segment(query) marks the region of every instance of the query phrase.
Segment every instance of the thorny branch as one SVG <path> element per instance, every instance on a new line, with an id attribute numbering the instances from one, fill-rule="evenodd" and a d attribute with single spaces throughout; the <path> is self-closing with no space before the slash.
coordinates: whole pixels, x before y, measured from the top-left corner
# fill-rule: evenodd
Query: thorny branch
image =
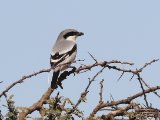
<path id="1" fill-rule="evenodd" d="M 73 113 L 78 106 L 78 104 L 79 106 L 81 102 L 84 101 L 86 100 L 84 100 L 87 95 L 87 94 L 89 91 L 88 90 L 91 85 L 92 82 L 95 81 L 96 77 L 101 73 L 103 72 L 104 68 L 104 67 L 94 75 L 92 79 L 89 79 L 89 83 L 88 83 L 87 87 L 86 87 L 84 92 L 82 92 L 80 97 L 75 105 L 74 107 L 73 105 L 73 109 L 67 113 L 69 114 Z"/>
<path id="2" fill-rule="evenodd" d="M 148 89 L 143 92 L 140 92 L 125 99 L 120 100 L 116 101 L 112 101 L 108 103 L 109 102 L 104 103 L 104 102 L 99 103 L 94 109 L 90 115 L 90 117 L 93 117 L 97 112 L 103 108 L 108 107 L 115 106 L 121 104 L 130 104 L 132 100 L 133 100 L 141 96 L 143 96 L 144 92 L 146 94 L 160 89 L 160 86 L 155 86 L 157 87 L 152 87 Z"/>
<path id="3" fill-rule="evenodd" d="M 144 97 L 145 102 L 147 107 L 149 107 L 149 106 L 145 92 L 141 79 L 140 74 L 137 74 L 138 78 L 138 80 L 140 84 Z"/>
<path id="4" fill-rule="evenodd" d="M 85 90 L 81 93 L 80 97 L 77 102 L 68 113 L 66 109 L 65 109 L 63 105 L 60 107 L 66 111 L 68 115 L 72 114 L 77 108 L 87 95 L 89 91 L 88 90 L 91 84 L 96 78 L 100 73 L 102 73 L 105 68 L 116 70 L 122 72 L 122 73 L 118 80 L 126 73 L 131 73 L 132 75 L 132 79 L 131 77 L 132 80 L 134 76 L 137 76 L 141 86 L 142 90 L 142 92 L 140 92 L 125 99 L 119 100 L 118 101 L 104 102 L 103 99 L 102 95 L 103 93 L 103 79 L 100 83 L 99 103 L 94 109 L 90 115 L 89 118 L 91 118 L 95 117 L 96 113 L 101 110 L 105 108 L 116 106 L 123 104 L 128 104 L 128 106 L 121 108 L 116 107 L 115 110 L 114 110 L 106 115 L 102 115 L 101 118 L 104 119 L 108 118 L 113 119 L 114 117 L 124 113 L 125 112 L 137 106 L 137 104 L 133 104 L 133 102 L 132 101 L 137 98 L 144 95 L 144 99 L 148 108 L 150 108 L 149 107 L 146 96 L 147 93 L 154 92 L 158 97 L 159 95 L 155 91 L 160 89 L 160 86 L 152 87 L 151 87 L 141 78 L 140 73 L 149 65 L 159 60 L 157 59 L 156 59 L 144 64 L 144 66 L 143 66 L 139 69 L 131 70 L 133 69 L 125 69 L 115 66 L 115 64 L 133 65 L 133 63 L 127 62 L 122 62 L 117 60 L 107 61 L 102 61 L 100 62 L 98 61 L 89 53 L 95 62 L 94 64 L 84 65 L 79 66 L 81 67 L 75 68 L 74 68 L 70 71 L 65 71 L 59 76 L 57 85 L 59 85 L 62 89 L 62 81 L 67 78 L 70 74 L 74 74 L 76 73 L 78 74 L 84 71 L 90 70 L 95 67 L 97 66 L 101 66 L 103 68 L 91 79 L 89 79 L 89 82 Z M 36 103 L 29 107 L 22 108 L 20 113 L 19 114 L 19 120 L 26 120 L 26 116 L 37 110 L 40 111 L 44 104 L 47 104 L 47 101 L 52 93 L 57 87 L 53 88 L 53 89 L 49 87 L 48 89 Z M 28 78 L 30 78 L 39 74 L 46 72 L 50 72 L 51 70 L 51 68 L 47 69 L 44 69 L 34 73 L 30 75 L 24 76 L 19 80 L 16 81 L 9 86 L 3 91 L 1 92 L 0 97 L 5 96 L 7 92 L 17 84 L 20 83 L 24 82 Z M 143 87 L 143 84 L 149 88 L 146 91 Z"/>
<path id="5" fill-rule="evenodd" d="M 5 96 L 6 91 L 7 92 L 17 84 L 20 83 L 25 82 L 23 81 L 28 79 L 29 80 L 28 78 L 30 78 L 37 75 L 41 73 L 48 72 L 52 69 L 43 69 L 37 72 L 33 72 L 35 73 L 25 76 L 24 76 L 19 80 L 14 82 L 10 85 L 2 92 L 1 92 L 0 96 L 1 98 L 4 94 Z"/>
<path id="6" fill-rule="evenodd" d="M 108 61 L 98 62 L 95 64 L 93 64 L 81 66 L 78 68 L 77 68 L 70 72 L 67 71 L 63 72 L 65 74 L 61 74 L 61 78 L 64 79 L 66 79 L 66 77 L 73 73 L 76 73 L 74 72 L 79 73 L 81 71 L 85 70 L 89 70 L 94 67 L 99 66 L 103 66 L 109 64 L 117 63 L 124 64 L 133 65 L 133 63 L 126 62 L 122 62 L 117 60 L 114 60 L 107 62 Z M 52 71 L 51 70 L 51 68 L 47 68 L 49 69 L 43 69 L 37 72 L 35 72 L 32 74 L 25 76 L 24 76 L 20 79 L 14 82 L 10 85 L 3 91 L 0 93 L 0 97 L 1 97 L 12 88 L 17 84 L 20 83 L 24 82 L 26 80 L 30 80 L 27 78 L 30 78 L 37 75 L 43 73 Z"/>
<path id="7" fill-rule="evenodd" d="M 141 80 L 146 87 L 149 88 L 150 88 L 150 87 L 143 79 L 142 77 Z M 160 98 L 160 95 L 158 93 L 154 91 L 153 93 L 158 97 Z"/>
<path id="8" fill-rule="evenodd" d="M 114 118 L 114 117 L 126 114 L 126 111 L 133 109 L 135 109 L 133 108 L 139 105 L 135 103 L 130 103 L 132 104 L 126 105 L 128 106 L 121 108 L 116 109 L 118 110 L 112 111 L 108 114 L 107 115 L 103 115 L 100 117 L 104 120 L 109 120 Z"/>

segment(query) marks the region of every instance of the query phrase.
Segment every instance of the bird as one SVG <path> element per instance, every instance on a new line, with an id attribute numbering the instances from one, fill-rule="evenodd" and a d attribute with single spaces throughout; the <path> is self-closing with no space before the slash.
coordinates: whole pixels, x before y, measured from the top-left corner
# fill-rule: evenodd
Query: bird
<path id="1" fill-rule="evenodd" d="M 77 46 L 76 41 L 77 37 L 84 35 L 84 33 L 82 32 L 80 32 L 74 29 L 66 29 L 62 31 L 59 35 L 54 45 L 53 46 L 50 58 L 50 63 L 52 70 L 53 68 L 53 73 L 52 77 L 51 86 L 52 89 L 56 87 L 57 85 L 59 75 L 61 71 L 63 71 L 69 67 L 74 61 L 76 57 L 77 51 Z"/>

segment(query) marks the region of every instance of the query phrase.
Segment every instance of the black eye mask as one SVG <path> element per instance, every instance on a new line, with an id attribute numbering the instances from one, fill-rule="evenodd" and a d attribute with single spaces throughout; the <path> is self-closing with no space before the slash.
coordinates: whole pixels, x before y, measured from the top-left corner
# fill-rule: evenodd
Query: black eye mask
<path id="1" fill-rule="evenodd" d="M 70 36 L 78 35 L 80 33 L 76 32 L 71 32 L 67 33 L 63 36 L 65 39 Z"/>

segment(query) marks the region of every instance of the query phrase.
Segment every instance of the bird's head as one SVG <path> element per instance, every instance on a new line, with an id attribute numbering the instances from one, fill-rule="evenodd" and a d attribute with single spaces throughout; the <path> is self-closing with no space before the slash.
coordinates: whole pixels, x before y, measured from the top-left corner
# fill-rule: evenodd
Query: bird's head
<path id="1" fill-rule="evenodd" d="M 74 29 L 67 29 L 63 31 L 60 33 L 60 36 L 69 41 L 71 41 L 75 42 L 76 38 L 79 36 L 81 36 L 85 34 Z"/>

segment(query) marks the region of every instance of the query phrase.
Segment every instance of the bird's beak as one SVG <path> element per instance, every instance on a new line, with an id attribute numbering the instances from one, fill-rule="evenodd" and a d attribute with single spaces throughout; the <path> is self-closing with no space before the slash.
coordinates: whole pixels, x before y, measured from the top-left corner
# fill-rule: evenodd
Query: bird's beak
<path id="1" fill-rule="evenodd" d="M 78 36 L 81 36 L 85 34 L 82 32 L 78 32 Z"/>

